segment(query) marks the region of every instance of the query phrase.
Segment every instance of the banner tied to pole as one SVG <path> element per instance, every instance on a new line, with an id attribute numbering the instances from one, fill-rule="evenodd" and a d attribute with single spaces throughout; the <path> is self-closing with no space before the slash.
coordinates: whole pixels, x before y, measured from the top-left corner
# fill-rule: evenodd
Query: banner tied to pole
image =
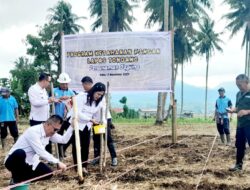
<path id="1" fill-rule="evenodd" d="M 171 59 L 171 36 L 170 32 L 111 32 L 109 33 L 98 33 L 75 35 L 64 35 L 62 41 L 62 71 L 68 73 L 72 80 L 69 87 L 77 91 L 82 91 L 81 80 L 83 76 L 89 76 L 96 82 L 101 82 L 105 83 L 109 80 L 110 84 L 110 91 L 171 91 L 171 76 L 172 72 Z"/>

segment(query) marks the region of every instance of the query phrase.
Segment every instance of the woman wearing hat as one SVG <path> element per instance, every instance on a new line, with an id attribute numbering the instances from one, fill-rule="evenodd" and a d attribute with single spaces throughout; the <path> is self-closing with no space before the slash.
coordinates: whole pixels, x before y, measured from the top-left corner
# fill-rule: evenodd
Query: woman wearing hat
<path id="1" fill-rule="evenodd" d="M 77 96 L 78 116 L 79 128 L 80 142 L 80 146 L 82 162 L 86 162 L 82 164 L 84 173 L 87 174 L 87 165 L 86 161 L 88 160 L 89 152 L 90 139 L 91 129 L 93 125 L 95 125 L 100 124 L 93 118 L 97 118 L 96 117 L 102 108 L 104 109 L 102 100 L 105 94 L 106 86 L 102 83 L 98 82 L 86 93 L 82 93 L 78 95 Z M 72 151 L 74 164 L 76 164 L 77 163 L 76 150 L 75 140 L 73 136 L 73 141 Z M 103 111 L 103 118 L 105 117 L 105 115 Z M 103 119 L 104 123 L 106 119 Z"/>

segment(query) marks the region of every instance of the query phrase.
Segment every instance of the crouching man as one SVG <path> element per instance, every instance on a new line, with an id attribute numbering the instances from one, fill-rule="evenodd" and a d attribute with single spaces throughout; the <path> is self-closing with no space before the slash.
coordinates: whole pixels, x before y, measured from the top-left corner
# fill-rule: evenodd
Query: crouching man
<path id="1" fill-rule="evenodd" d="M 9 152 L 5 159 L 5 166 L 12 174 L 12 179 L 14 183 L 21 182 L 35 177 L 50 173 L 52 172 L 52 169 L 46 164 L 40 161 L 40 157 L 41 158 L 49 162 L 49 163 L 56 164 L 58 168 L 64 171 L 67 169 L 67 166 L 56 158 L 51 154 L 45 150 L 45 146 L 51 141 L 57 143 L 66 144 L 69 140 L 73 132 L 73 128 L 69 127 L 66 133 L 62 136 L 57 133 L 61 126 L 63 121 L 61 117 L 57 115 L 52 115 L 48 120 L 41 124 L 29 128 L 22 134 L 14 145 Z M 48 179 L 52 177 L 52 174 L 48 176 L 41 179 Z"/>

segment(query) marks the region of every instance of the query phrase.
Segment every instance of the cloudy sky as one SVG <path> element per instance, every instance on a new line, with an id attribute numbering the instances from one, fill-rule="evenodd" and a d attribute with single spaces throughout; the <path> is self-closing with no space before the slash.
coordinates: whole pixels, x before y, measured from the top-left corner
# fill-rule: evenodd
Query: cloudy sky
<path id="1" fill-rule="evenodd" d="M 9 72 L 14 66 L 14 62 L 18 57 L 26 55 L 26 48 L 24 42 L 27 34 L 31 34 L 36 35 L 38 30 L 37 26 L 41 26 L 47 21 L 48 9 L 52 7 L 56 4 L 57 0 L 0 0 L 0 78 L 10 76 Z M 232 82 L 238 74 L 244 72 L 244 49 L 241 48 L 241 44 L 243 36 L 243 31 L 239 32 L 234 38 L 230 39 L 229 34 L 225 29 L 226 21 L 221 19 L 221 16 L 229 10 L 227 6 L 222 4 L 222 0 L 214 0 L 213 5 L 213 12 L 210 13 L 211 17 L 216 21 L 216 32 L 224 32 L 221 37 L 224 41 L 223 48 L 223 53 L 215 52 L 214 56 L 211 58 L 209 72 L 209 87 L 215 87 L 225 82 Z M 193 60 L 185 65 L 184 76 L 185 83 L 191 84 L 197 86 L 205 86 L 205 72 L 206 64 L 205 59 L 197 56 L 192 59 Z M 85 28 L 85 32 L 91 32 L 90 27 L 94 20 L 90 18 L 88 9 L 89 5 L 89 0 L 70 0 L 73 12 L 79 16 L 84 16 L 88 18 L 80 23 Z M 150 30 L 144 27 L 147 17 L 147 15 L 143 13 L 143 3 L 141 3 L 139 7 L 134 10 L 134 15 L 138 20 L 131 26 L 134 31 L 147 31 Z M 156 25 L 151 31 L 157 29 Z M 181 80 L 179 76 L 177 80 Z"/>

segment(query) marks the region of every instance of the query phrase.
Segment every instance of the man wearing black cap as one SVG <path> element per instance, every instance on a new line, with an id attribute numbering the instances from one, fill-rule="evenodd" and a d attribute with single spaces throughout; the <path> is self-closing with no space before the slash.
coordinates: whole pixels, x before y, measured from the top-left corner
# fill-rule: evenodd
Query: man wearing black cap
<path id="1" fill-rule="evenodd" d="M 7 127 L 9 127 L 10 133 L 13 138 L 15 143 L 18 137 L 18 130 L 17 126 L 19 114 L 18 111 L 18 105 L 16 99 L 12 96 L 10 94 L 10 90 L 7 88 L 3 88 L 2 87 L 1 92 L 2 97 L 0 97 L 0 122 L 1 140 L 3 150 L 5 147 L 5 140 L 7 136 L 8 132 L 7 131 Z"/>
<path id="2" fill-rule="evenodd" d="M 225 143 L 225 136 L 224 136 L 226 133 L 227 145 L 231 145 L 230 134 L 229 122 L 228 113 L 227 109 L 232 108 L 232 104 L 231 100 L 227 97 L 225 95 L 225 90 L 222 86 L 222 88 L 218 89 L 219 95 L 218 99 L 216 100 L 215 111 L 214 120 L 215 120 L 217 125 L 217 129 L 220 135 L 222 145 L 223 144 Z"/>

